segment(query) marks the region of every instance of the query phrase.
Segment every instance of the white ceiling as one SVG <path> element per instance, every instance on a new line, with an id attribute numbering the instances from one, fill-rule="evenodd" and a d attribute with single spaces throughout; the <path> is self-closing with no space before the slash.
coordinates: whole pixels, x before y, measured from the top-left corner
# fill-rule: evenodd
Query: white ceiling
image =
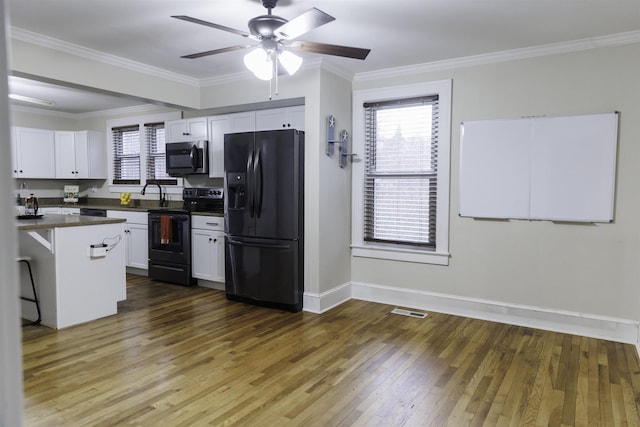
<path id="1" fill-rule="evenodd" d="M 444 60 L 624 33 L 640 31 L 640 0 L 290 0 L 280 0 L 273 13 L 289 20 L 314 6 L 337 19 L 302 36 L 301 40 L 372 49 L 365 61 L 307 53 L 300 55 L 308 59 L 319 57 L 346 72 L 354 74 Z M 246 51 L 231 52 L 197 59 L 180 59 L 182 55 L 247 43 L 245 38 L 223 31 L 170 18 L 171 15 L 186 15 L 244 31 L 250 18 L 267 13 L 258 0 L 8 0 L 11 27 L 16 31 L 29 32 L 125 59 L 190 78 L 201 80 L 247 72 L 241 60 Z M 108 110 L 114 104 L 104 104 Z"/>

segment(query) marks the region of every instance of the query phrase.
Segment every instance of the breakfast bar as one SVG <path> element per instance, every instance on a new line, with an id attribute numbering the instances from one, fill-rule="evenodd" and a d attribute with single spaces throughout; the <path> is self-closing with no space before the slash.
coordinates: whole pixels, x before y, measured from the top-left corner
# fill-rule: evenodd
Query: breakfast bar
<path id="1" fill-rule="evenodd" d="M 62 328 L 112 315 L 117 313 L 117 302 L 126 299 L 126 286 L 124 224 L 124 219 L 85 216 L 49 214 L 41 218 L 17 220 L 16 226 L 19 231 L 19 255 L 30 257 L 40 305 L 43 325 L 55 328 Z M 22 300 L 22 318 L 33 319 L 37 317 L 35 304 Z M 32 296 L 28 273 L 21 270 L 21 291 L 23 296 Z"/>

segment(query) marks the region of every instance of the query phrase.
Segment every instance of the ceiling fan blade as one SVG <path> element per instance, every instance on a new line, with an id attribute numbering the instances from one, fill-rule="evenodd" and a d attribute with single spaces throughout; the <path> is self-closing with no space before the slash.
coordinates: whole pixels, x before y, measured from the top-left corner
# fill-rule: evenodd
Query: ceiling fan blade
<path id="1" fill-rule="evenodd" d="M 187 55 L 181 56 L 181 58 L 193 59 L 200 58 L 206 56 L 218 54 L 232 51 L 244 49 L 252 47 L 251 45 L 238 45 L 235 46 L 218 49 Z"/>
<path id="2" fill-rule="evenodd" d="M 273 32 L 280 38 L 287 40 L 293 39 L 314 29 L 334 20 L 336 19 L 314 7 L 310 9 L 279 27 Z"/>
<path id="3" fill-rule="evenodd" d="M 244 37 L 255 39 L 255 37 L 249 33 L 239 30 L 206 21 L 191 17 L 183 15 L 176 15 L 170 17 L 189 22 L 198 24 L 225 31 Z"/>
<path id="4" fill-rule="evenodd" d="M 366 58 L 370 51 L 370 49 L 366 49 L 351 47 L 304 41 L 297 41 L 287 46 L 291 48 L 309 52 L 331 55 L 363 60 Z"/>

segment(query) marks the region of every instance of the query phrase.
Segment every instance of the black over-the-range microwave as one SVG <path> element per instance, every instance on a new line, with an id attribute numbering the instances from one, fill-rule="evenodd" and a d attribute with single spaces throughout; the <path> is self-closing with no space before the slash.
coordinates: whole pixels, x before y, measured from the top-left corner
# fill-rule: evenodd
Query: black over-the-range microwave
<path id="1" fill-rule="evenodd" d="M 208 174 L 208 141 L 202 140 L 198 141 L 166 143 L 166 163 L 167 173 L 171 176 L 182 176 L 196 174 Z"/>

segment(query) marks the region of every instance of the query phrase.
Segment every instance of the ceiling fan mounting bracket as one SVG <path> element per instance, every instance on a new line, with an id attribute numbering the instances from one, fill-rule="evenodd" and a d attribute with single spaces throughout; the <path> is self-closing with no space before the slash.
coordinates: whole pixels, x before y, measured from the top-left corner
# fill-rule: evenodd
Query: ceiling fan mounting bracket
<path id="1" fill-rule="evenodd" d="M 271 9 L 275 8 L 278 1 L 279 0 L 262 0 L 262 2 L 263 6 L 269 10 L 269 14 L 271 14 Z"/>

